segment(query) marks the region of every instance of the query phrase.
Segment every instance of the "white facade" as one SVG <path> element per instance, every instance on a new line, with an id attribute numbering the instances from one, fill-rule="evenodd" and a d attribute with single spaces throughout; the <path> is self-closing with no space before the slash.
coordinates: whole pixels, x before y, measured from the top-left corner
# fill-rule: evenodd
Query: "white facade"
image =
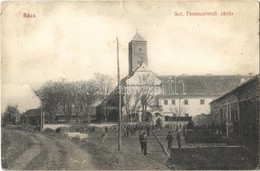
<path id="1" fill-rule="evenodd" d="M 135 113 L 139 114 L 139 121 L 141 121 L 141 116 L 142 112 L 141 107 L 142 106 L 141 101 L 141 96 L 145 94 L 147 95 L 147 98 L 152 97 L 154 98 L 152 102 L 150 101 L 146 111 L 152 114 L 152 121 L 155 123 L 158 118 L 161 118 L 165 125 L 169 122 L 165 117 L 168 116 L 176 116 L 176 117 L 180 116 L 184 117 L 185 116 L 190 116 L 194 117 L 200 114 L 210 114 L 210 107 L 209 103 L 216 98 L 215 97 L 195 96 L 191 96 L 184 94 L 171 94 L 169 95 L 163 94 L 163 87 L 160 80 L 156 76 L 145 64 L 142 64 L 134 73 L 132 76 L 127 78 L 125 82 L 126 83 L 125 87 L 125 105 L 123 108 L 123 114 L 131 113 Z M 158 106 L 155 110 L 150 108 L 149 105 Z M 155 115 L 156 113 L 161 115 Z"/>
<path id="2" fill-rule="evenodd" d="M 188 115 L 193 117 L 200 114 L 209 114 L 210 112 L 210 107 L 209 103 L 216 97 L 191 97 L 193 96 L 188 97 L 182 96 L 184 97 L 171 96 L 173 97 L 160 97 L 159 100 L 159 105 L 162 106 L 163 111 L 162 113 L 163 115 L 172 116 L 175 114 L 177 116 L 185 116 L 185 114 L 189 114 Z"/>
<path id="3" fill-rule="evenodd" d="M 161 94 L 161 82 L 151 70 L 147 68 L 146 64 L 142 64 L 134 73 L 134 75 L 126 77 L 124 88 L 125 93 L 124 100 L 124 104 L 125 104 L 122 110 L 123 114 L 127 115 L 135 113 L 139 115 L 139 121 L 141 121 L 142 107 L 142 99 L 144 95 L 146 97 L 145 98 L 147 102 L 146 111 L 150 113 L 152 115 L 150 120 L 154 120 L 154 114 L 159 111 L 155 111 L 149 107 L 151 106 L 158 105 L 158 100 L 156 100 L 156 97 Z"/>

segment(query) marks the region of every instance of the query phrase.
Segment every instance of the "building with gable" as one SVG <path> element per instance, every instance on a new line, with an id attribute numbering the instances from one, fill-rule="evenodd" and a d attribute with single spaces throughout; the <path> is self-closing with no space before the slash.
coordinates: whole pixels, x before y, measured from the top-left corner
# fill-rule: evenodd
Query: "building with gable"
<path id="1" fill-rule="evenodd" d="M 161 123 L 162 125 L 173 124 L 186 125 L 194 116 L 204 114 L 210 114 L 210 102 L 239 85 L 246 80 L 252 77 L 251 75 L 158 75 L 149 69 L 147 50 L 147 41 L 143 39 L 138 32 L 128 44 L 129 52 L 129 74 L 121 80 L 120 85 L 122 89 L 122 116 L 123 120 L 133 122 L 149 122 L 155 124 Z M 114 122 L 118 120 L 118 94 L 119 86 L 117 86 L 113 92 L 108 95 L 107 99 L 97 106 L 97 121 Z"/>

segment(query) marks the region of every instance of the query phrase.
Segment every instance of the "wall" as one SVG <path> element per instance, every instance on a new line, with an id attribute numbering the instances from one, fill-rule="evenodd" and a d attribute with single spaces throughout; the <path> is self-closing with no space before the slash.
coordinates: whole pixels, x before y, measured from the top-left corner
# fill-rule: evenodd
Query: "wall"
<path id="1" fill-rule="evenodd" d="M 257 76 L 252 79 L 233 90 L 222 96 L 217 99 L 211 103 L 211 109 L 213 117 L 214 123 L 225 125 L 227 121 L 237 127 L 233 129 L 240 132 L 240 134 L 248 136 L 250 135 L 254 136 L 259 134 L 259 106 L 259 80 Z"/>
<path id="2" fill-rule="evenodd" d="M 209 103 L 213 100 L 213 96 L 212 98 L 208 97 L 181 97 L 181 99 L 174 97 L 163 97 L 159 98 L 159 106 L 160 104 L 163 108 L 163 113 L 161 114 L 167 115 L 171 115 L 174 111 L 178 116 L 179 107 L 179 103 L 180 101 L 181 116 L 184 116 L 184 114 L 189 114 L 189 116 L 196 116 L 196 115 L 204 113 L 205 114 L 209 114 L 210 112 L 210 107 Z M 203 99 L 204 99 L 204 105 L 200 104 L 200 100 Z M 188 105 L 184 105 L 184 100 L 188 100 Z M 168 100 L 168 105 L 166 105 L 164 104 L 164 100 Z M 172 100 L 175 100 L 175 105 L 172 105 Z"/>

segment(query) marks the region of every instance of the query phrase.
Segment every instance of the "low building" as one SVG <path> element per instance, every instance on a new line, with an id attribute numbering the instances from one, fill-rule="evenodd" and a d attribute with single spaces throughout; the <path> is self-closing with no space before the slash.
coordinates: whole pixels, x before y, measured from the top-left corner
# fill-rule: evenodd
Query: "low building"
<path id="1" fill-rule="evenodd" d="M 21 118 L 21 122 L 22 124 L 33 125 L 40 125 L 41 123 L 41 109 L 30 109 L 28 110 L 22 114 Z"/>
<path id="2" fill-rule="evenodd" d="M 259 90 L 260 92 L 259 83 L 259 75 L 257 75 L 242 84 L 234 89 L 216 99 L 210 103 L 212 116 L 212 119 L 216 126 L 222 126 L 222 128 L 225 128 L 227 123 L 232 128 L 231 131 L 236 132 L 244 136 L 258 136 L 259 134 Z"/>

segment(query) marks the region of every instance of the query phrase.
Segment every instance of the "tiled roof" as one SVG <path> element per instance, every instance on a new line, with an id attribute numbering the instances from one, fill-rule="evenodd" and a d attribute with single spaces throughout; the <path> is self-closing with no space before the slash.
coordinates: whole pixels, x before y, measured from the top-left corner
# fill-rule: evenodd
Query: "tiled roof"
<path id="1" fill-rule="evenodd" d="M 201 96 L 220 96 L 233 89 L 240 85 L 242 82 L 247 80 L 253 76 L 251 75 L 184 75 L 176 76 L 176 80 L 174 75 L 170 76 L 157 76 L 162 82 L 164 85 L 166 92 L 167 95 L 172 94 L 169 92 L 174 92 L 174 85 L 175 85 L 174 81 L 178 82 L 177 83 L 176 87 L 176 91 L 180 96 L 183 92 L 183 86 L 181 82 L 182 79 L 184 86 L 184 93 L 189 96 L 196 95 Z"/>
<path id="2" fill-rule="evenodd" d="M 249 79 L 238 86 L 232 89 L 216 99 L 209 104 L 212 104 L 226 97 L 227 96 L 234 94 L 242 88 L 247 85 L 255 81 L 259 82 L 259 80 L 260 74 L 255 75 L 254 77 L 250 78 Z"/>

